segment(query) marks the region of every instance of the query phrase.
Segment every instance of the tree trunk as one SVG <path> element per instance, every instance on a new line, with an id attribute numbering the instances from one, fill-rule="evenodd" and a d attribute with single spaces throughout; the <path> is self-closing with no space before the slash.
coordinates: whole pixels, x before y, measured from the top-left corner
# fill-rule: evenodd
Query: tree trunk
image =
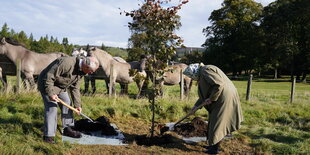
<path id="1" fill-rule="evenodd" d="M 274 70 L 274 79 L 277 79 L 279 77 L 277 75 L 279 74 L 277 73 L 278 71 L 276 67 Z"/>
<path id="2" fill-rule="evenodd" d="M 306 83 L 307 81 L 306 82 L 307 77 L 307 73 L 305 72 L 302 73 L 302 77 L 301 81 L 302 83 Z"/>

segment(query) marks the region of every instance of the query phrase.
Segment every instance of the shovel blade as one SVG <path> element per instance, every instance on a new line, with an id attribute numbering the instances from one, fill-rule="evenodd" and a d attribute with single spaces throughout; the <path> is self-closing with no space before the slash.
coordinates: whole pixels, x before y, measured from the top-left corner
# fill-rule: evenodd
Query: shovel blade
<path id="1" fill-rule="evenodd" d="M 81 115 L 92 122 L 94 122 L 91 118 L 82 113 L 79 114 Z"/>

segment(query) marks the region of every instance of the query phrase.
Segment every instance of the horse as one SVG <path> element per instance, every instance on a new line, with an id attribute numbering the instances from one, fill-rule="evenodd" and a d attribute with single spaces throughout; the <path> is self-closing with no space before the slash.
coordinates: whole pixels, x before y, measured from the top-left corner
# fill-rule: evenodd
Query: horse
<path id="1" fill-rule="evenodd" d="M 27 49 L 18 43 L 15 42 L 9 38 L 2 38 L 0 44 L 0 54 L 4 55 L 9 59 L 16 65 L 18 60 L 20 60 L 21 66 L 21 71 L 23 75 L 26 82 L 30 82 L 29 83 L 32 89 L 36 86 L 35 85 L 34 75 L 39 75 L 44 68 L 46 67 L 53 61 L 59 57 L 64 56 L 66 56 L 66 54 L 59 52 L 49 53 L 43 54 L 34 52 Z"/>
<path id="2" fill-rule="evenodd" d="M 112 88 L 112 93 L 115 93 L 115 87 L 114 83 L 116 82 L 120 84 L 121 86 L 121 93 L 126 94 L 124 93 L 128 93 L 128 84 L 134 81 L 134 77 L 129 75 L 130 68 L 131 69 L 135 69 L 139 70 L 138 74 L 135 76 L 139 76 L 146 77 L 146 72 L 140 70 L 140 62 L 136 61 L 132 62 L 120 62 L 116 60 L 109 54 L 106 51 L 96 48 L 97 47 L 90 49 L 89 53 L 91 54 L 89 55 L 96 57 L 102 67 L 105 76 L 106 76 L 105 80 L 110 82 L 110 77 L 111 73 L 110 70 L 113 65 L 112 75 L 113 73 L 112 81 L 113 85 L 111 86 Z M 143 86 L 144 80 L 142 79 L 140 80 L 135 81 L 139 90 L 136 96 L 137 99 L 140 95 L 142 86 Z"/>
<path id="3" fill-rule="evenodd" d="M 4 55 L 1 55 L 0 53 L 0 61 L 1 75 L 0 79 L 4 88 L 5 89 L 6 89 L 8 85 L 7 84 L 7 80 L 6 76 L 9 75 L 16 75 L 16 67 L 14 63 L 8 58 Z"/>
<path id="4" fill-rule="evenodd" d="M 84 76 L 84 94 L 88 93 L 89 83 L 90 80 L 91 82 L 92 93 L 94 94 L 96 90 L 96 85 L 95 79 L 104 79 L 106 83 L 107 90 L 109 91 L 108 87 L 109 83 L 106 79 L 107 79 L 106 75 L 105 75 L 101 66 L 100 66 L 97 71 L 91 74 L 87 75 Z M 72 56 L 80 56 L 85 57 L 90 54 L 86 51 L 82 48 L 74 48 L 72 52 Z M 126 63 L 126 62 L 123 58 L 119 57 L 113 57 L 116 61 Z"/>
<path id="5" fill-rule="evenodd" d="M 6 82 L 3 78 L 2 72 L 2 68 L 0 66 L 0 79 L 2 84 L 5 89 L 6 87 Z"/>
<path id="6" fill-rule="evenodd" d="M 180 86 L 180 91 L 181 89 L 181 80 L 180 73 L 181 75 L 181 70 L 184 71 L 185 69 L 188 65 L 187 65 L 183 63 L 174 63 L 173 65 L 169 65 L 164 69 L 167 70 L 161 77 L 157 77 L 156 82 L 161 81 L 159 84 L 161 85 L 161 88 L 163 88 L 163 85 L 174 85 L 179 84 Z M 192 85 L 192 79 L 187 76 L 183 74 L 184 83 L 184 87 L 183 89 L 186 96 L 188 96 Z M 148 77 L 152 78 L 153 76 L 153 75 L 152 71 L 147 68 L 148 59 L 152 56 L 149 55 L 148 56 L 144 56 L 141 60 L 141 62 L 143 65 L 146 71 Z M 163 93 L 163 90 L 160 90 L 160 94 L 162 97 Z"/>

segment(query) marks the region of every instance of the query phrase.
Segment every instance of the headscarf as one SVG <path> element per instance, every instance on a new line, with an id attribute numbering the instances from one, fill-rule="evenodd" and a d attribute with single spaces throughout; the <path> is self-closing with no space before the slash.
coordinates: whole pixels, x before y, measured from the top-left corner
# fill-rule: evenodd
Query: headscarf
<path id="1" fill-rule="evenodd" d="M 200 66 L 204 65 L 202 64 L 197 63 L 193 64 L 190 64 L 183 72 L 183 74 L 193 79 L 194 80 L 198 80 L 199 78 L 199 70 Z"/>

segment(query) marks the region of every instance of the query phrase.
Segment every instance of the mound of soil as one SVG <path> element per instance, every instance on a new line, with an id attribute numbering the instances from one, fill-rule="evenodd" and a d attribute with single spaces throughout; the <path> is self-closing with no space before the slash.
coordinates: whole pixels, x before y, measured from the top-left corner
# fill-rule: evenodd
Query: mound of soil
<path id="1" fill-rule="evenodd" d="M 207 124 L 203 119 L 199 117 L 195 117 L 190 123 L 186 123 L 180 124 L 175 126 L 174 132 L 175 132 L 179 135 L 183 136 L 184 137 L 206 137 L 207 135 L 208 122 Z"/>
<path id="2" fill-rule="evenodd" d="M 111 126 L 108 118 L 104 116 L 102 116 L 98 118 L 93 122 L 89 121 L 91 120 L 85 119 L 81 119 L 75 122 L 75 124 L 74 129 L 78 131 L 82 132 L 86 134 L 90 134 L 89 132 L 97 131 L 101 131 L 101 134 L 104 135 L 118 135 L 118 134 L 114 128 L 115 127 Z"/>

